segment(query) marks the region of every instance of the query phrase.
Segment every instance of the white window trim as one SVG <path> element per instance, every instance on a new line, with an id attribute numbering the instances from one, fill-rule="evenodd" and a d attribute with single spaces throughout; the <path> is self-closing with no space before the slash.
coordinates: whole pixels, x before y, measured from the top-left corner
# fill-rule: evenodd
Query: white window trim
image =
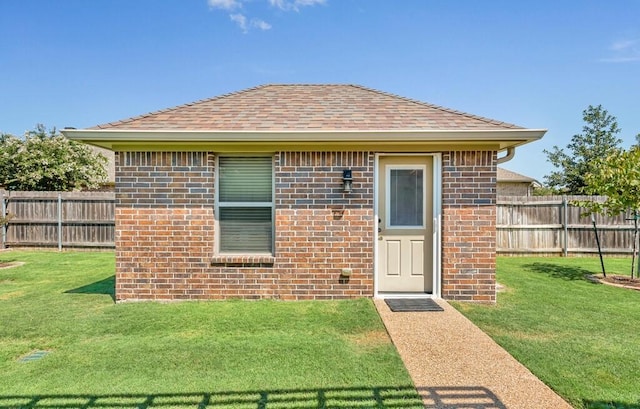
<path id="1" fill-rule="evenodd" d="M 234 154 L 215 154 L 215 177 L 214 186 L 215 190 L 214 201 L 214 227 L 215 231 L 214 238 L 215 242 L 214 249 L 214 254 L 220 256 L 275 256 L 275 239 L 276 235 L 275 210 L 275 155 L 269 154 L 236 153 Z M 219 199 L 219 194 L 220 168 L 219 161 L 220 157 L 270 157 L 272 160 L 272 202 L 225 202 L 221 203 Z M 271 207 L 271 213 L 272 233 L 271 242 L 272 252 L 223 252 L 220 250 L 221 238 L 220 232 L 221 232 L 219 217 L 221 207 Z"/>

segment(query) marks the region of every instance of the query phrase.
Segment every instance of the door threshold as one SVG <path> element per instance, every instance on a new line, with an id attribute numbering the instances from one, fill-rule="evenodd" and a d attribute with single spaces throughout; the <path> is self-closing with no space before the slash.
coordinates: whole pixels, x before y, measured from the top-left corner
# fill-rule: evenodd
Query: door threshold
<path id="1" fill-rule="evenodd" d="M 379 299 L 392 298 L 408 298 L 406 299 L 413 298 L 438 298 L 431 293 L 427 293 L 405 292 L 380 292 L 374 297 Z"/>

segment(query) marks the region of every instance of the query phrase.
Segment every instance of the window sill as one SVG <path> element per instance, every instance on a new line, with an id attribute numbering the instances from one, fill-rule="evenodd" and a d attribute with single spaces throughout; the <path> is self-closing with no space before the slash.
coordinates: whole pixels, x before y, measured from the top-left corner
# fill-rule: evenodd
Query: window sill
<path id="1" fill-rule="evenodd" d="M 268 267 L 272 266 L 275 262 L 275 257 L 271 255 L 219 255 L 213 257 L 211 260 L 211 266 L 238 266 L 255 267 L 259 266 Z"/>

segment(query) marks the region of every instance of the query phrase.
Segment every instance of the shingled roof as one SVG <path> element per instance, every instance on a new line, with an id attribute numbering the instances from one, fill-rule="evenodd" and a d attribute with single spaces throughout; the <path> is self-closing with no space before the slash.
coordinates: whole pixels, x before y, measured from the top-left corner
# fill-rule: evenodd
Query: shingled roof
<path id="1" fill-rule="evenodd" d="M 118 121 L 96 126 L 93 130 L 142 130 L 227 131 L 324 131 L 435 130 L 513 130 L 524 129 L 515 125 L 469 114 L 375 90 L 356 85 L 264 85 Z"/>
<path id="2" fill-rule="evenodd" d="M 498 167 L 497 170 L 497 181 L 500 182 L 521 182 L 519 183 L 538 182 L 533 178 L 520 174 L 504 168 Z"/>

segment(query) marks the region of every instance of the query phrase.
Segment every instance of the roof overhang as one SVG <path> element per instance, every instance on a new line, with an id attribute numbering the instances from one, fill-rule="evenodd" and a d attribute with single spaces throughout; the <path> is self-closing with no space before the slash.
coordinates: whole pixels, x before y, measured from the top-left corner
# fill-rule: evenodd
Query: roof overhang
<path id="1" fill-rule="evenodd" d="M 93 129 L 67 129 L 61 131 L 67 138 L 116 151 L 153 151 L 172 150 L 205 151 L 209 150 L 226 152 L 233 151 L 319 150 L 350 150 L 359 149 L 380 151 L 469 150 L 494 150 L 501 151 L 538 140 L 546 133 L 546 129 L 522 129 L 462 130 L 319 130 L 288 131 L 268 130 L 245 131 L 161 130 Z"/>

